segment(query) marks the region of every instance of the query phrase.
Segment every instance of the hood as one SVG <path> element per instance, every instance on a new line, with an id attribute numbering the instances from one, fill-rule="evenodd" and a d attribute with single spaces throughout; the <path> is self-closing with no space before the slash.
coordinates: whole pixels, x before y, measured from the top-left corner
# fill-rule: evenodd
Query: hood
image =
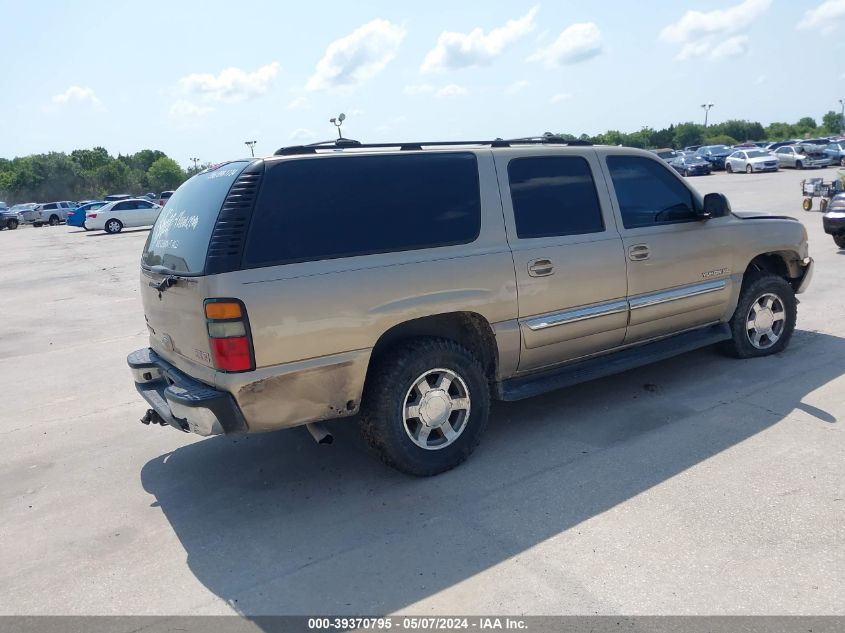
<path id="1" fill-rule="evenodd" d="M 785 220 L 789 220 L 799 222 L 796 218 L 790 216 L 778 215 L 760 211 L 732 211 L 732 214 L 737 217 L 744 220 L 774 219 Z"/>

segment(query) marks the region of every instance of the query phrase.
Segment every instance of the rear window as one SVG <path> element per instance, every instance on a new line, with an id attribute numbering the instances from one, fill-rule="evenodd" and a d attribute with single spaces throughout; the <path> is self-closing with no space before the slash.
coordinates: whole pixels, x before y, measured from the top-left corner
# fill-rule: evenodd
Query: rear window
<path id="1" fill-rule="evenodd" d="M 444 153 L 395 156 L 352 156 L 281 161 L 267 166 L 247 240 L 244 265 L 252 267 L 462 244 L 474 241 L 480 232 L 480 198 L 477 162 L 473 153 Z"/>
<path id="2" fill-rule="evenodd" d="M 142 264 L 148 267 L 160 265 L 176 273 L 201 273 L 204 267 L 209 241 L 223 203 L 230 188 L 241 172 L 249 163 L 245 161 L 226 163 L 211 171 L 200 173 L 190 179 L 174 192 L 161 212 L 148 238 L 142 257 Z"/>

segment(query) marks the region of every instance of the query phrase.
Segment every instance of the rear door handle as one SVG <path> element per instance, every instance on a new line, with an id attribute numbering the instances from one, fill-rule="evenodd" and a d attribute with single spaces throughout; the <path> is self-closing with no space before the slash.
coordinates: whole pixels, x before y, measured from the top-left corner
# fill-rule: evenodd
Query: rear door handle
<path id="1" fill-rule="evenodd" d="M 650 254 L 648 244 L 636 244 L 629 247 L 628 252 L 628 256 L 630 260 L 635 261 L 640 261 L 648 259 Z"/>
<path id="2" fill-rule="evenodd" d="M 536 277 L 547 276 L 554 273 L 554 266 L 550 259 L 538 259 L 528 262 L 528 272 L 529 276 Z"/>

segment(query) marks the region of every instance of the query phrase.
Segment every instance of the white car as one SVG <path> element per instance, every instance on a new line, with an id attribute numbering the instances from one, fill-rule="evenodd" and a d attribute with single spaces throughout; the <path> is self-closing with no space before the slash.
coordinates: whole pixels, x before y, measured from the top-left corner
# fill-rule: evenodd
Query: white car
<path id="1" fill-rule="evenodd" d="M 772 154 L 763 150 L 738 150 L 728 156 L 725 162 L 725 168 L 728 173 L 739 172 L 743 171 L 747 173 L 766 171 L 778 171 L 778 159 Z"/>
<path id="2" fill-rule="evenodd" d="M 85 228 L 89 230 L 103 230 L 107 233 L 118 233 L 125 227 L 135 227 L 150 226 L 154 224 L 162 207 L 147 199 L 130 199 L 111 202 L 95 210 L 86 213 Z"/>

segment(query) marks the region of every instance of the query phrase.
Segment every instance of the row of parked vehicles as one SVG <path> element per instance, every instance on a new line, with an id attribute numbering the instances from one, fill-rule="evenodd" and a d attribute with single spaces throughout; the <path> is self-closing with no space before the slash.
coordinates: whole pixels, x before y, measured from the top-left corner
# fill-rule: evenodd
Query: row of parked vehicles
<path id="1" fill-rule="evenodd" d="M 118 233 L 125 227 L 151 226 L 156 220 L 161 209 L 174 191 L 163 191 L 158 197 L 152 192 L 139 197 L 134 197 L 127 194 L 116 194 L 107 196 L 102 200 L 87 200 L 79 202 L 67 201 L 60 201 L 44 203 L 21 203 L 9 208 L 0 201 L 0 229 L 16 229 L 22 224 L 30 224 L 37 228 L 46 225 L 54 226 L 63 223 L 89 230 L 103 230 L 108 233 Z"/>
<path id="2" fill-rule="evenodd" d="M 724 170 L 730 173 L 742 172 L 749 173 L 776 171 L 781 168 L 793 168 L 797 169 L 823 167 L 834 165 L 845 165 L 845 138 L 828 139 L 795 140 L 772 143 L 764 142 L 747 142 L 735 146 L 719 145 L 692 146 L 681 150 L 665 149 L 655 150 L 656 154 L 666 161 L 683 176 L 707 175 L 717 170 Z"/>

